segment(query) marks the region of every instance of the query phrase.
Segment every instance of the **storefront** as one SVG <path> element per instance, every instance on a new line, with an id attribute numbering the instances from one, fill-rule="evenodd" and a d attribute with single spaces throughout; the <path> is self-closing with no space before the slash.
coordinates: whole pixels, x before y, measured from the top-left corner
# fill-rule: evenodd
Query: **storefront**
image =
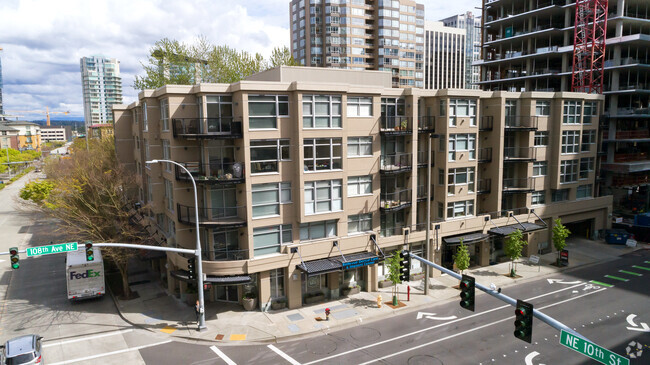
<path id="1" fill-rule="evenodd" d="M 476 232 L 467 234 L 447 237 L 443 237 L 442 260 L 442 266 L 452 270 L 454 266 L 454 257 L 462 241 L 465 246 L 467 246 L 470 259 L 470 267 L 475 266 L 486 266 L 488 262 L 487 258 L 489 254 L 488 243 L 489 235 L 481 232 Z"/>

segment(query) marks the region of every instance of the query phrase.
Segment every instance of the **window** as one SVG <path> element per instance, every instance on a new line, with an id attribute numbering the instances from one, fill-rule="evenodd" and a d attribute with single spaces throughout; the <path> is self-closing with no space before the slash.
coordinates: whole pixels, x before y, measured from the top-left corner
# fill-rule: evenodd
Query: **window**
<path id="1" fill-rule="evenodd" d="M 327 180 L 321 181 L 305 182 L 304 188 L 305 210 L 305 214 L 312 214 L 338 211 L 342 210 L 342 191 L 341 180 Z"/>
<path id="2" fill-rule="evenodd" d="M 278 161 L 290 161 L 290 148 L 288 139 L 281 139 L 279 140 L 251 140 L 250 144 L 251 164 L 251 173 L 261 173 L 278 172 Z"/>
<path id="3" fill-rule="evenodd" d="M 368 175 L 369 176 L 357 176 L 349 177 L 347 187 L 348 193 L 348 197 L 357 196 L 368 195 L 372 195 L 372 176 Z"/>
<path id="4" fill-rule="evenodd" d="M 282 268 L 270 270 L 270 295 L 272 299 L 282 298 L 285 297 L 284 284 L 284 269 Z"/>
<path id="5" fill-rule="evenodd" d="M 580 179 L 587 179 L 589 176 L 589 172 L 593 172 L 594 170 L 595 157 L 591 157 L 589 158 L 581 158 L 580 161 Z"/>
<path id="6" fill-rule="evenodd" d="M 303 241 L 337 236 L 337 220 L 329 220 L 327 221 L 312 222 L 310 223 L 304 223 L 300 225 L 300 240 Z"/>
<path id="7" fill-rule="evenodd" d="M 169 100 L 167 99 L 162 99 L 164 100 L 160 100 L 160 111 L 162 126 L 162 131 L 168 131 L 169 129 Z"/>
<path id="8" fill-rule="evenodd" d="M 540 100 L 536 100 L 536 116 L 550 116 L 550 101 L 544 100 L 545 101 Z"/>
<path id="9" fill-rule="evenodd" d="M 534 191 L 531 196 L 531 204 L 534 205 L 538 205 L 545 204 L 545 195 L 546 197 L 545 191 Z"/>
<path id="10" fill-rule="evenodd" d="M 564 101 L 563 120 L 563 124 L 576 124 L 580 123 L 581 110 L 582 106 L 581 101 Z"/>
<path id="11" fill-rule="evenodd" d="M 466 168 L 453 168 L 448 170 L 448 194 L 452 196 L 455 192 L 455 186 L 468 185 L 468 192 L 475 192 L 475 171 L 474 167 L 468 167 Z"/>
<path id="12" fill-rule="evenodd" d="M 317 95 L 303 95 L 303 128 L 318 128 L 322 129 L 331 128 L 341 128 L 341 96 Z"/>
<path id="13" fill-rule="evenodd" d="M 567 160 L 561 161 L 560 170 L 560 183 L 570 183 L 578 181 L 578 160 Z"/>
<path id="14" fill-rule="evenodd" d="M 286 225 L 280 225 L 256 228 L 253 229 L 254 256 L 259 256 L 267 254 L 279 253 L 282 245 L 292 242 L 292 229 L 290 224 Z"/>
<path id="15" fill-rule="evenodd" d="M 277 116 L 289 116 L 288 95 L 248 95 L 249 119 L 249 129 L 262 129 L 277 128 Z"/>
<path id="16" fill-rule="evenodd" d="M 280 204 L 291 203 L 291 182 L 282 182 L 280 183 L 276 183 L 258 184 L 252 185 L 252 213 L 253 217 L 262 217 L 266 216 L 279 215 L 280 211 Z"/>
<path id="17" fill-rule="evenodd" d="M 348 234 L 360 233 L 370 231 L 372 230 L 372 212 L 367 214 L 351 215 L 348 218 Z"/>
<path id="18" fill-rule="evenodd" d="M 470 126 L 476 126 L 476 100 L 472 99 L 450 99 L 449 104 L 449 126 L 453 127 L 457 126 L 457 117 L 469 117 L 470 121 Z"/>
<path id="19" fill-rule="evenodd" d="M 588 152 L 592 146 L 589 146 L 596 143 L 596 130 L 585 130 L 582 135 L 582 139 L 581 152 Z"/>
<path id="20" fill-rule="evenodd" d="M 562 131 L 562 154 L 578 153 L 580 133 L 579 131 Z"/>
<path id="21" fill-rule="evenodd" d="M 372 116 L 372 97 L 347 97 L 347 117 L 368 117 Z"/>
<path id="22" fill-rule="evenodd" d="M 341 138 L 322 138 L 318 139 L 304 139 L 304 171 L 317 171 L 342 169 L 341 158 L 342 155 Z"/>
<path id="23" fill-rule="evenodd" d="M 584 111 L 583 124 L 591 124 L 592 120 L 592 117 L 597 115 L 598 113 L 598 102 L 594 101 L 586 101 L 584 107 Z"/>
<path id="24" fill-rule="evenodd" d="M 441 117 L 445 116 L 446 114 L 446 100 L 442 99 L 440 101 L 440 108 L 439 113 Z"/>
<path id="25" fill-rule="evenodd" d="M 148 161 L 150 161 L 150 153 L 148 141 L 147 139 L 144 139 L 144 143 L 145 157 L 145 162 Z M 149 169 L 151 169 L 151 164 L 145 164 L 145 166 Z"/>
<path id="26" fill-rule="evenodd" d="M 348 137 L 348 157 L 365 157 L 372 156 L 372 137 Z"/>
<path id="27" fill-rule="evenodd" d="M 553 190 L 552 195 L 552 202 L 554 202 L 567 201 L 569 197 L 569 189 L 561 189 L 557 190 Z"/>
<path id="28" fill-rule="evenodd" d="M 536 131 L 534 137 L 534 146 L 537 147 L 543 147 L 548 146 L 548 144 L 549 132 L 543 131 Z"/>
<path id="29" fill-rule="evenodd" d="M 172 182 L 168 180 L 164 180 L 165 186 L 165 197 L 167 201 L 167 209 L 172 212 L 174 211 L 174 203 L 173 186 Z"/>
<path id="30" fill-rule="evenodd" d="M 147 184 L 147 203 L 153 201 L 153 185 L 151 179 L 152 178 L 148 175 L 146 176 Z"/>
<path id="31" fill-rule="evenodd" d="M 547 174 L 547 161 L 538 161 L 533 163 L 533 176 L 546 176 Z"/>
<path id="32" fill-rule="evenodd" d="M 580 199 L 591 198 L 592 196 L 592 185 L 579 185 L 576 191 L 576 199 Z"/>
<path id="33" fill-rule="evenodd" d="M 441 168 L 439 168 L 438 171 L 438 184 L 441 185 L 445 185 L 445 170 Z"/>
<path id="34" fill-rule="evenodd" d="M 171 151 L 170 144 L 169 140 L 162 140 L 162 145 L 163 159 L 167 160 L 171 160 Z M 172 164 L 170 163 L 164 163 L 165 169 L 166 171 L 170 172 Z"/>
<path id="35" fill-rule="evenodd" d="M 142 104 L 143 116 L 143 131 L 148 131 L 147 106 L 146 100 L 145 102 L 144 100 Z"/>
<path id="36" fill-rule="evenodd" d="M 469 159 L 472 160 L 476 158 L 476 134 L 450 134 L 448 143 L 449 147 L 449 161 L 456 161 L 457 157 L 457 152 L 469 151 Z"/>
<path id="37" fill-rule="evenodd" d="M 474 214 L 474 200 L 466 200 L 468 201 L 449 202 L 447 206 L 447 218 L 459 217 L 466 216 L 470 216 Z"/>

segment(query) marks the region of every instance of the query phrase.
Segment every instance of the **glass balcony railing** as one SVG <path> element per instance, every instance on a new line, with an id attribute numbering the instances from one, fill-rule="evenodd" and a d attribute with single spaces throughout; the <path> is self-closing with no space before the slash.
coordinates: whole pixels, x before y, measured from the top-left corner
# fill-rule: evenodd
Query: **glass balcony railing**
<path id="1" fill-rule="evenodd" d="M 411 118 L 403 116 L 386 116 L 382 115 L 381 120 L 380 131 L 385 134 L 390 134 L 394 135 L 399 134 L 412 134 L 412 125 Z"/>
<path id="2" fill-rule="evenodd" d="M 481 163 L 491 162 L 492 160 L 492 148 L 490 147 L 485 147 L 487 148 L 482 148 L 478 150 L 478 162 Z"/>
<path id="3" fill-rule="evenodd" d="M 537 130 L 538 126 L 538 116 L 505 116 L 505 130 Z"/>
<path id="4" fill-rule="evenodd" d="M 232 117 L 223 117 L 221 118 L 176 118 L 172 119 L 174 137 L 197 138 L 242 138 L 242 121 L 234 121 Z"/>
<path id="5" fill-rule="evenodd" d="M 199 225 L 209 227 L 229 227 L 231 228 L 245 226 L 246 222 L 245 214 L 246 210 L 246 206 L 223 206 L 225 207 L 201 208 L 198 209 L 199 215 Z M 177 204 L 177 213 L 179 222 L 191 225 L 195 225 L 196 221 L 195 207 Z"/>
<path id="6" fill-rule="evenodd" d="M 198 162 L 190 162 L 180 163 L 189 170 L 196 182 L 214 184 L 234 184 L 243 183 L 245 180 L 244 164 L 240 162 L 232 162 L 224 160 L 214 160 L 204 165 Z M 177 180 L 184 181 L 189 181 L 188 174 L 181 168 L 175 165 L 175 175 Z"/>
<path id="7" fill-rule="evenodd" d="M 420 116 L 418 119 L 418 130 L 421 132 L 431 132 L 431 133 L 435 132 L 435 116 Z"/>
<path id="8" fill-rule="evenodd" d="M 503 179 L 503 193 L 519 193 L 530 192 L 534 191 L 534 184 L 535 178 L 530 177 L 528 178 L 511 178 Z"/>
<path id="9" fill-rule="evenodd" d="M 381 172 L 388 173 L 397 173 L 412 170 L 412 157 L 410 153 L 397 153 L 390 155 L 381 155 L 381 161 L 380 168 Z"/>
<path id="10" fill-rule="evenodd" d="M 504 161 L 509 161 L 513 162 L 522 161 L 534 161 L 536 158 L 536 153 L 537 149 L 533 147 L 504 147 Z"/>

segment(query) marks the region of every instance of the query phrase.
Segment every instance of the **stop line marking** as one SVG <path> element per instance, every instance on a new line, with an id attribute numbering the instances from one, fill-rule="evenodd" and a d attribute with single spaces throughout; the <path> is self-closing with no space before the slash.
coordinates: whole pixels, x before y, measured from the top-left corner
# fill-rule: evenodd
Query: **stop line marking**
<path id="1" fill-rule="evenodd" d="M 73 363 L 90 360 L 102 357 L 114 355 L 127 352 L 134 351 L 146 348 L 160 345 L 172 342 L 171 340 L 167 340 L 161 342 L 129 348 L 110 352 L 93 355 L 82 358 L 75 359 L 58 362 L 49 364 L 50 365 L 63 365 Z"/>

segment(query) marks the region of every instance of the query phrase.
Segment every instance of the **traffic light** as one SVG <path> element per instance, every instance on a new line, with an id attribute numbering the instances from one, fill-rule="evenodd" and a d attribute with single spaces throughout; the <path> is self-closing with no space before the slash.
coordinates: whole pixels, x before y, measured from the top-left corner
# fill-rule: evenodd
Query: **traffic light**
<path id="1" fill-rule="evenodd" d="M 410 259 L 409 252 L 405 250 L 401 252 L 400 271 L 400 277 L 399 277 L 401 282 L 408 282 L 410 279 Z"/>
<path id="2" fill-rule="evenodd" d="M 475 278 L 467 275 L 462 275 L 462 278 L 460 284 L 461 293 L 460 294 L 461 301 L 460 302 L 460 306 L 465 309 L 472 311 L 475 311 Z"/>
<path id="3" fill-rule="evenodd" d="M 91 241 L 90 243 L 89 241 L 85 243 L 86 260 L 89 261 L 93 261 L 94 259 L 93 245 Z"/>
<path id="4" fill-rule="evenodd" d="M 516 318 L 514 323 L 515 327 L 514 336 L 519 339 L 531 343 L 532 334 L 533 312 L 533 305 L 529 303 L 525 302 L 521 300 L 517 300 L 517 303 L 515 312 Z"/>
<path id="5" fill-rule="evenodd" d="M 195 273 L 196 268 L 195 265 L 196 261 L 195 257 L 192 257 L 188 259 L 187 263 L 188 279 L 190 280 L 194 280 L 196 277 L 196 271 Z"/>
<path id="6" fill-rule="evenodd" d="M 19 259 L 18 248 L 16 247 L 11 247 L 9 250 L 10 254 L 10 258 L 11 264 L 12 269 L 19 269 L 20 263 L 19 264 Z"/>

